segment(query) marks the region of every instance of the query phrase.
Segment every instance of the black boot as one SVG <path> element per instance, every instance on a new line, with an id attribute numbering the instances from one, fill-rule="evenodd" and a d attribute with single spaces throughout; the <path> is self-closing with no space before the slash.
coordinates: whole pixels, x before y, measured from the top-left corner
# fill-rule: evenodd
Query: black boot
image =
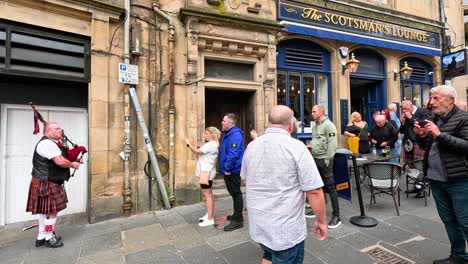
<path id="1" fill-rule="evenodd" d="M 57 239 L 57 238 L 53 236 L 51 239 L 45 241 L 45 246 L 51 248 L 55 248 L 62 247 L 63 245 L 63 243 Z"/>
<path id="2" fill-rule="evenodd" d="M 36 247 L 40 247 L 44 245 L 45 245 L 46 240 L 45 239 L 46 238 L 39 240 L 40 239 L 36 239 L 35 244 Z M 56 235 L 55 231 L 53 231 L 53 237 L 55 237 L 58 242 L 59 240 L 59 243 L 62 239 L 61 237 Z"/>
<path id="3" fill-rule="evenodd" d="M 243 219 L 242 221 L 238 220 L 233 220 L 235 219 L 231 220 L 229 224 L 228 225 L 224 227 L 224 231 L 233 231 L 235 230 L 243 227 Z"/>

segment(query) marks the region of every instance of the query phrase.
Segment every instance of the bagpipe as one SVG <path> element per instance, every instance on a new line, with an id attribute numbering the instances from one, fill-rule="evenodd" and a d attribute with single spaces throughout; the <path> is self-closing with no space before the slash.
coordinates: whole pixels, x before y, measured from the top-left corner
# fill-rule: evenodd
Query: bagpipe
<path id="1" fill-rule="evenodd" d="M 80 146 L 74 143 L 68 138 L 63 130 L 62 131 L 62 138 L 59 140 L 61 147 L 67 151 L 67 159 L 72 162 L 76 161 L 80 161 L 87 152 L 87 150 L 85 146 Z M 38 134 L 40 130 L 39 125 L 39 120 L 44 126 L 48 123 L 47 122 L 42 116 L 33 104 L 30 102 L 31 107 L 34 113 L 34 129 L 33 134 Z M 76 169 L 75 169 L 72 174 L 71 176 L 74 176 Z M 70 143 L 72 147 L 71 149 L 68 144 L 69 143 Z"/>

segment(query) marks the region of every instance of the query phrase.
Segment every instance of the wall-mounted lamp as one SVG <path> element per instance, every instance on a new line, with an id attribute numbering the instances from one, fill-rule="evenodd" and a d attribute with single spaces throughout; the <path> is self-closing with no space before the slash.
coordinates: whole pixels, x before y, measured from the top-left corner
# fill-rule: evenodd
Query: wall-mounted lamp
<path id="1" fill-rule="evenodd" d="M 404 67 L 399 70 L 401 71 L 397 72 L 397 70 L 394 70 L 394 81 L 396 81 L 398 76 L 401 76 L 401 79 L 404 80 L 408 80 L 411 76 L 413 69 L 414 68 L 409 67 L 406 61 L 404 63 Z"/>
<path id="2" fill-rule="evenodd" d="M 358 69 L 360 62 L 360 61 L 355 58 L 354 53 L 351 53 L 351 59 L 347 62 L 342 64 L 342 74 L 344 75 L 346 70 L 349 69 L 349 72 L 352 73 L 356 72 Z"/>

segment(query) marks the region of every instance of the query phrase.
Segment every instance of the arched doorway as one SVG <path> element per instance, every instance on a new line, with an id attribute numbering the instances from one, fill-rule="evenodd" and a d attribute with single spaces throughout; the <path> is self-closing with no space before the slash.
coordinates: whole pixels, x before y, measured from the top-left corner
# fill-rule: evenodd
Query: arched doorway
<path id="1" fill-rule="evenodd" d="M 386 100 L 386 79 L 385 60 L 381 55 L 370 49 L 364 48 L 360 48 L 352 52 L 360 62 L 358 71 L 350 74 L 350 86 L 351 112 L 356 111 L 360 113 L 365 121 L 372 127 L 374 123 L 372 117 L 372 113 L 383 108 L 386 108 L 385 104 Z"/>
<path id="2" fill-rule="evenodd" d="M 323 104 L 329 117 L 332 119 L 331 99 L 330 70 L 330 55 L 328 51 L 316 43 L 307 40 L 299 39 L 289 39 L 279 43 L 277 47 L 278 54 L 277 59 L 277 103 L 287 105 L 292 109 L 297 120 L 301 122 L 301 128 L 297 134 L 298 138 L 302 140 L 307 140 L 311 138 L 311 121 L 312 123 L 311 111 L 312 107 L 317 104 Z"/>
<path id="3" fill-rule="evenodd" d="M 404 63 L 407 62 L 409 67 L 413 69 L 411 76 L 408 80 L 401 80 L 401 100 L 408 100 L 412 101 L 415 105 L 419 107 L 423 107 L 424 102 L 429 99 L 429 91 L 433 84 L 433 67 L 429 64 L 422 60 L 418 58 L 412 57 L 407 57 L 400 60 L 400 68 L 404 67 Z"/>

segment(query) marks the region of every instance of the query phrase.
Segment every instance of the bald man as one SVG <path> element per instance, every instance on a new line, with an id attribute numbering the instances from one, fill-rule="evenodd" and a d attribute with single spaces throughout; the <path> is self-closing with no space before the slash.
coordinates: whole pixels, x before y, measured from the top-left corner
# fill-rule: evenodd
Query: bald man
<path id="1" fill-rule="evenodd" d="M 377 150 L 378 154 L 382 153 L 382 149 L 384 149 L 388 146 L 390 149 L 394 149 L 398 137 L 398 133 L 396 128 L 385 119 L 387 118 L 383 115 L 377 115 L 373 118 L 376 124 L 370 134 L 371 142 Z"/>
<path id="2" fill-rule="evenodd" d="M 324 195 L 322 189 L 323 183 L 314 161 L 304 144 L 300 141 L 291 137 L 295 124 L 292 110 L 283 105 L 277 105 L 271 109 L 268 117 L 269 123 L 264 135 L 259 137 L 248 145 L 244 155 L 241 172 L 241 177 L 246 183 L 246 194 L 249 217 L 249 230 L 252 240 L 260 244 L 264 252 L 262 264 L 272 263 L 284 263 L 284 255 L 288 256 L 288 263 L 303 263 L 304 255 L 304 241 L 307 235 L 304 204 L 306 195 L 316 215 L 316 221 L 313 228 L 318 240 L 324 240 L 327 235 L 327 227 L 325 223 L 325 208 Z"/>
<path id="3" fill-rule="evenodd" d="M 64 246 L 60 237 L 55 235 L 54 229 L 58 212 L 64 210 L 67 206 L 68 199 L 64 187 L 64 181 L 70 179 L 70 168 L 78 169 L 81 163 L 79 162 L 72 162 L 67 159 L 67 150 L 61 144 L 60 140 L 64 132 L 58 123 L 50 122 L 45 125 L 43 136 L 37 144 L 34 151 L 32 163 L 33 163 L 32 176 L 30 186 L 26 211 L 39 216 L 39 232 L 36 241 L 36 247 L 45 246 L 51 248 L 56 248 Z"/>

